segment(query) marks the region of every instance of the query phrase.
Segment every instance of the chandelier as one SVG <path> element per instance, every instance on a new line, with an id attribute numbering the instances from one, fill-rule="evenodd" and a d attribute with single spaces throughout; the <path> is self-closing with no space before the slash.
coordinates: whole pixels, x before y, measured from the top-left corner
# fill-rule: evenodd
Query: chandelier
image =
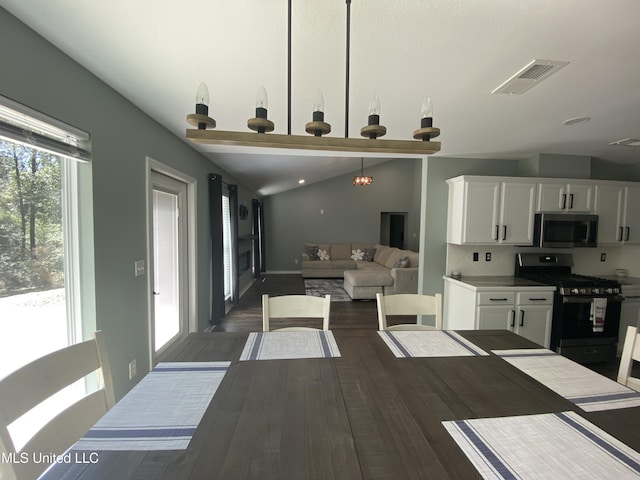
<path id="1" fill-rule="evenodd" d="M 268 119 L 268 99 L 266 89 L 261 86 L 256 97 L 255 117 L 248 119 L 247 127 L 254 132 L 239 132 L 215 130 L 216 122 L 209 114 L 209 93 L 206 85 L 203 81 L 197 90 L 195 112 L 186 116 L 188 124 L 194 127 L 186 130 L 186 138 L 195 143 L 240 146 L 310 150 L 318 150 L 414 156 L 434 154 L 440 151 L 440 142 L 430 141 L 441 133 L 439 128 L 433 127 L 433 111 L 430 97 L 426 98 L 422 105 L 420 127 L 412 133 L 414 140 L 380 140 L 386 133 L 386 127 L 380 124 L 380 101 L 376 93 L 370 102 L 367 123 L 360 131 L 361 138 L 350 138 L 348 130 L 349 120 L 349 75 L 350 53 L 350 12 L 351 0 L 346 0 L 346 29 L 345 132 L 344 137 L 324 136 L 331 132 L 331 125 L 324 120 L 324 99 L 322 92 L 318 89 L 313 103 L 311 121 L 305 124 L 305 131 L 311 136 L 291 135 L 291 1 L 289 1 L 288 30 L 288 120 L 287 135 L 271 133 L 275 127 L 274 123 Z"/>
<path id="2" fill-rule="evenodd" d="M 365 176 L 363 172 L 363 164 L 364 160 L 362 157 L 361 162 L 361 171 L 360 175 L 354 176 L 353 180 L 352 182 L 354 186 L 369 186 L 371 185 L 373 181 L 373 177 L 371 176 Z"/>

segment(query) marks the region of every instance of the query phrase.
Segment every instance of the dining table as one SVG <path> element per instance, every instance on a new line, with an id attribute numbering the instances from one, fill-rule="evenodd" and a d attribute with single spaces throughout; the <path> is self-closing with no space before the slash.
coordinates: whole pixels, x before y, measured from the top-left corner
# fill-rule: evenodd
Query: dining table
<path id="1" fill-rule="evenodd" d="M 554 445 L 556 422 L 609 453 L 622 451 L 611 461 L 624 457 L 623 474 L 607 478 L 636 478 L 640 469 L 640 406 L 589 411 L 540 382 L 496 352 L 540 349 L 538 345 L 507 330 L 481 330 L 452 332 L 442 339 L 460 346 L 460 352 L 428 354 L 413 348 L 411 331 L 390 339 L 372 329 L 336 329 L 331 333 L 337 347 L 312 358 L 259 358 L 255 335 L 249 343 L 250 332 L 212 332 L 191 334 L 163 354 L 161 360 L 171 365 L 224 365 L 224 369 L 185 444 L 177 448 L 147 446 L 122 448 L 72 447 L 73 460 L 54 463 L 42 479 L 263 479 L 443 479 L 528 478 L 502 472 L 496 463 L 501 457 L 510 470 L 508 455 L 515 448 L 533 450 L 537 441 L 544 449 L 537 460 L 526 459 L 524 467 L 534 479 L 542 464 L 562 478 L 575 467 L 598 473 L 598 467 L 611 468 L 594 457 L 583 466 L 580 454 L 585 449 L 569 435 L 564 444 Z M 499 450 L 500 445 L 472 451 L 461 447 L 461 438 L 483 437 L 489 446 L 491 436 L 505 431 L 508 439 L 505 454 Z M 550 430 L 546 437 L 529 430 L 539 423 Z M 553 466 L 556 455 L 564 464 Z M 395 349 L 393 341 L 406 349 Z"/>

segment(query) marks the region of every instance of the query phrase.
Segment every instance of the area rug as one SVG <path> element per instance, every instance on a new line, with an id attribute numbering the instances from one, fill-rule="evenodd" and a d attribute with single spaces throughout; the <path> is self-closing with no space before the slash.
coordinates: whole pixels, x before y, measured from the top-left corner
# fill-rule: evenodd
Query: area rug
<path id="1" fill-rule="evenodd" d="M 304 279 L 306 295 L 323 297 L 328 294 L 331 295 L 331 302 L 339 302 L 350 301 L 352 300 L 343 287 L 343 279 Z"/>

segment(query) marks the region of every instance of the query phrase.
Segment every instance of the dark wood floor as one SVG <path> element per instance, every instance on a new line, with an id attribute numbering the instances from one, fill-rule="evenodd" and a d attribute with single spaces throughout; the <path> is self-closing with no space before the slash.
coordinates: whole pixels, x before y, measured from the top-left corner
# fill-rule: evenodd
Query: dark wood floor
<path id="1" fill-rule="evenodd" d="M 215 326 L 214 331 L 235 331 L 239 332 L 258 331 L 262 330 L 261 305 L 261 298 L 264 293 L 273 296 L 292 294 L 305 294 L 303 277 L 298 274 L 272 274 L 260 276 L 241 298 L 238 304 L 231 309 L 220 325 Z M 346 334 L 360 330 L 377 330 L 377 322 L 376 303 L 372 300 L 359 300 L 348 302 L 332 302 L 331 309 L 333 319 L 339 318 L 339 321 L 332 321 L 330 327 L 336 335 Z M 591 369 L 612 379 L 616 378 L 619 364 L 617 360 L 612 362 L 587 365 Z M 278 319 L 271 322 L 274 328 L 278 328 Z M 316 327 L 319 327 L 321 323 L 318 319 Z M 313 325 L 313 320 L 308 323 Z"/>
<path id="2" fill-rule="evenodd" d="M 221 324 L 216 326 L 214 331 L 262 331 L 262 316 L 261 298 L 264 293 L 273 296 L 292 294 L 305 294 L 304 282 L 302 276 L 298 274 L 274 274 L 261 276 L 256 281 L 242 297 L 237 305 L 232 308 Z M 331 302 L 331 322 L 330 327 L 336 336 L 346 331 L 365 330 L 377 330 L 377 313 L 375 300 L 357 300 L 359 301 Z M 276 329 L 278 326 L 278 321 L 276 320 L 271 322 Z M 318 320 L 316 326 L 320 326 L 322 321 Z"/>

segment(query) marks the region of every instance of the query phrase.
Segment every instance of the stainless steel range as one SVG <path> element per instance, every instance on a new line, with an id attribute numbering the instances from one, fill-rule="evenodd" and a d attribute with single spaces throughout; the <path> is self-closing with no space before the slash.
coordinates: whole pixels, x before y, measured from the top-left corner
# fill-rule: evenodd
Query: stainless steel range
<path id="1" fill-rule="evenodd" d="M 615 359 L 618 337 L 622 296 L 619 282 L 603 278 L 572 274 L 573 258 L 571 254 L 519 253 L 516 257 L 515 276 L 524 278 L 555 286 L 552 326 L 550 348 L 555 351 L 580 363 L 591 363 L 609 361 Z"/>

